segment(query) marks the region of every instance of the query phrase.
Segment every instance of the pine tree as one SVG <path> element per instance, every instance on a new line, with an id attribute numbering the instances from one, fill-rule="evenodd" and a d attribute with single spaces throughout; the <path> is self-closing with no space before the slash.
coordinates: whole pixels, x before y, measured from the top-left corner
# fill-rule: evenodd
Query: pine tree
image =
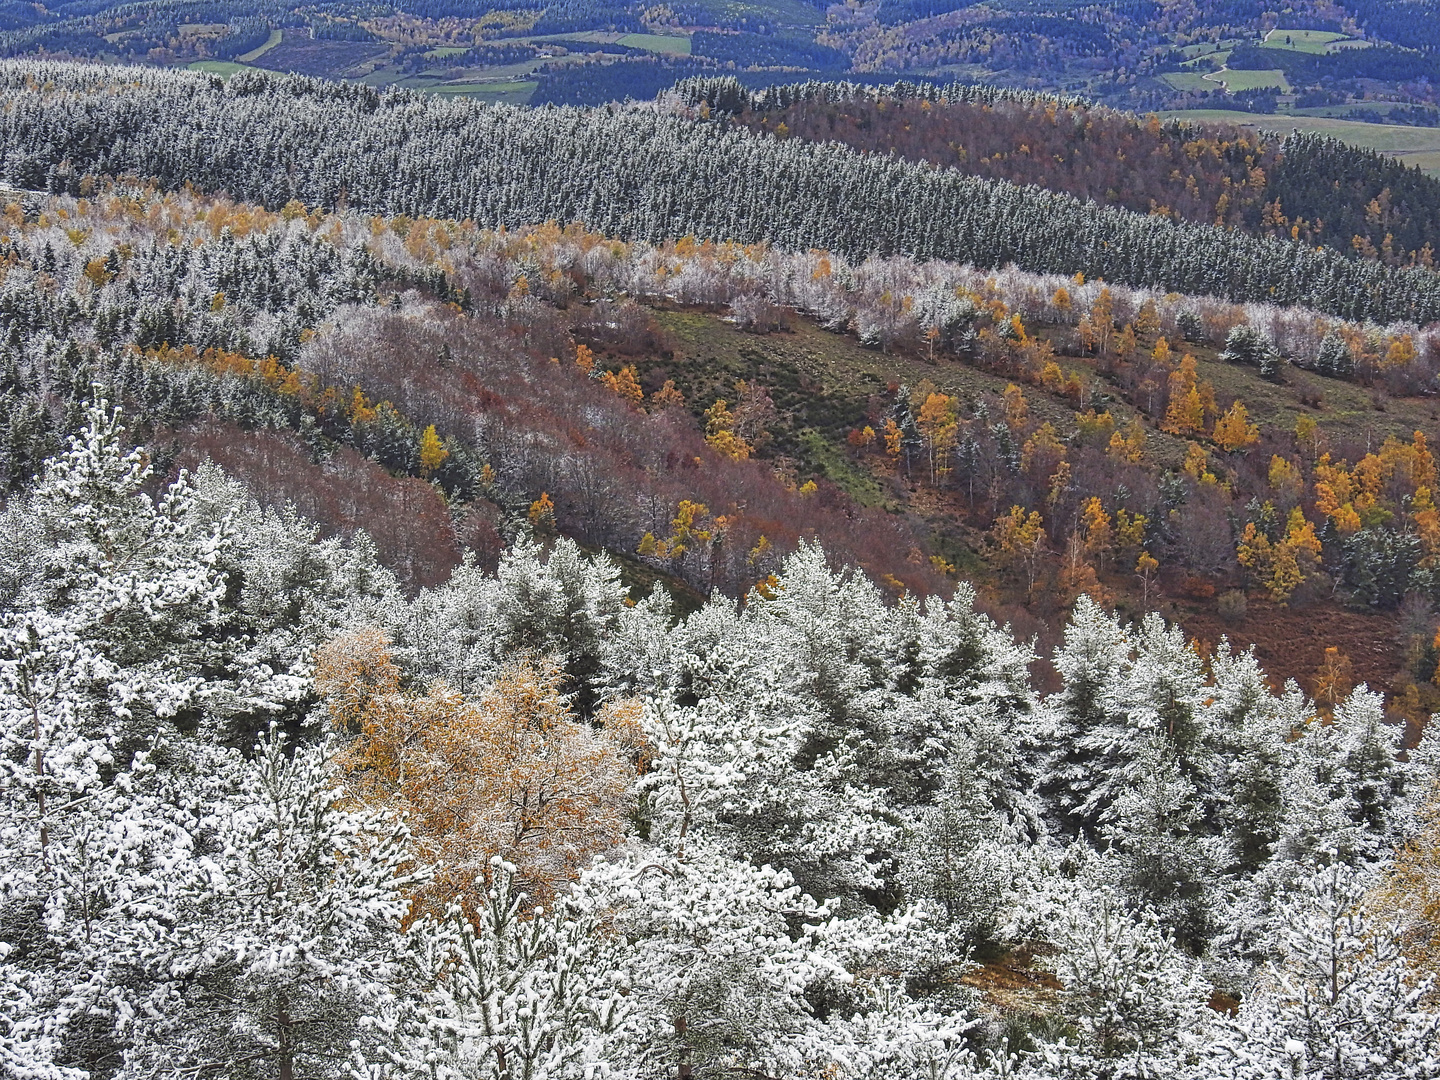
<path id="1" fill-rule="evenodd" d="M 290 757 L 283 737 L 272 732 L 256 748 L 254 759 L 239 769 L 235 794 L 217 801 L 206 824 L 211 837 L 169 892 L 172 916 L 137 927 L 133 948 L 165 975 L 126 1023 L 131 1067 L 172 1070 L 224 1068 L 236 1076 L 345 1075 L 345 1058 L 377 1049 L 361 1023 L 387 995 L 399 949 L 399 926 L 408 906 L 404 890 L 416 882 L 402 870 L 407 860 L 403 827 L 343 810 L 326 747 L 298 748 Z"/>
<path id="2" fill-rule="evenodd" d="M 1335 1080 L 1352 1077 L 1434 1077 L 1440 1074 L 1440 1059 L 1435 1050 L 1440 1034 L 1440 1015 L 1421 1006 L 1430 984 L 1414 979 L 1401 950 L 1398 924 L 1372 915 L 1366 900 L 1368 881 L 1363 873 L 1336 864 L 1309 878 L 1286 903 L 1281 925 L 1286 926 L 1282 961 L 1273 967 L 1267 984 L 1243 1002 L 1231 1034 L 1218 1044 L 1213 1075 L 1240 1078 L 1298 1075 Z"/>
<path id="3" fill-rule="evenodd" d="M 602 912 L 574 899 L 560 901 L 556 910 L 533 905 L 515 879 L 515 868 L 495 855 L 480 878 L 479 902 L 472 912 L 454 907 L 443 920 L 425 920 L 412 927 L 403 966 L 404 984 L 414 996 L 390 1005 L 380 1027 L 392 1034 L 380 1054 L 359 1062 L 368 1077 L 428 1074 L 446 1080 L 481 1077 L 547 1080 L 606 1066 L 620 1050 L 620 1034 L 630 1009 L 617 975 L 631 960 L 624 945 L 601 924 Z M 389 1059 L 379 1068 L 373 1059 Z"/>
<path id="4" fill-rule="evenodd" d="M 1061 985 L 1061 1011 L 1076 1029 L 1076 1040 L 1041 1043 L 1037 1055 L 1050 1076 L 1111 1078 L 1180 1075 L 1206 1032 L 1208 987 L 1189 958 L 1177 948 L 1152 911 L 1129 908 L 1115 890 L 1105 886 L 1091 887 L 1077 883 L 1071 901 L 1064 905 L 1048 934 L 1058 953 L 1047 962 Z"/>
<path id="5" fill-rule="evenodd" d="M 1323 375 L 1338 378 L 1348 378 L 1353 375 L 1354 363 L 1349 348 L 1342 337 L 1332 331 L 1326 334 L 1322 340 L 1314 364 L 1314 370 Z"/>

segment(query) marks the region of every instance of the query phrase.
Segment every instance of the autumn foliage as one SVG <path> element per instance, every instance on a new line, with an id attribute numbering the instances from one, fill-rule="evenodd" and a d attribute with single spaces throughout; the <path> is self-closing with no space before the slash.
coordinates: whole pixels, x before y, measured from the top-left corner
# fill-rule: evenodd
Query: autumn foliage
<path id="1" fill-rule="evenodd" d="M 315 683 L 335 725 L 354 736 L 341 757 L 351 797 L 372 807 L 390 810 L 405 819 L 415 839 L 415 853 L 432 878 L 415 898 L 413 914 L 440 914 L 452 900 L 471 901 L 492 855 L 513 863 L 532 895 L 543 898 L 569 882 L 591 855 L 617 843 L 623 835 L 640 742 L 637 703 L 621 700 L 602 708 L 595 727 L 576 720 L 560 690 L 564 673 L 550 660 L 518 659 L 505 664 L 490 687 L 472 700 L 440 684 L 423 693 L 403 690 L 387 638 L 375 628 L 362 628 L 336 637 L 318 652 Z"/>

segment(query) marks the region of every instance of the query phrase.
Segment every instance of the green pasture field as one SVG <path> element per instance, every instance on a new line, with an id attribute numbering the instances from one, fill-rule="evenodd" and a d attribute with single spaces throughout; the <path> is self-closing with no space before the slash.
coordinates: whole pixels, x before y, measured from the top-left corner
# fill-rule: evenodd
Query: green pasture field
<path id="1" fill-rule="evenodd" d="M 1212 80 L 1207 80 L 1198 72 L 1170 72 L 1159 77 L 1175 90 L 1185 92 L 1208 91 L 1216 88 L 1216 83 Z"/>
<path id="2" fill-rule="evenodd" d="M 1214 74 L 1209 83 L 1223 83 L 1228 91 L 1233 92 L 1277 87 L 1283 92 L 1289 92 L 1291 88 L 1282 70 L 1233 70 L 1228 68 Z"/>
<path id="3" fill-rule="evenodd" d="M 691 39 L 686 36 L 677 36 L 631 33 L 618 38 L 617 44 L 629 47 L 643 49 L 657 53 L 677 55 L 689 55 L 691 51 Z"/>
<path id="4" fill-rule="evenodd" d="M 1337 48 L 1364 47 L 1372 43 L 1349 38 L 1346 34 L 1331 31 L 1275 29 L 1271 31 L 1261 43 L 1261 47 L 1320 55 L 1328 54 Z"/>

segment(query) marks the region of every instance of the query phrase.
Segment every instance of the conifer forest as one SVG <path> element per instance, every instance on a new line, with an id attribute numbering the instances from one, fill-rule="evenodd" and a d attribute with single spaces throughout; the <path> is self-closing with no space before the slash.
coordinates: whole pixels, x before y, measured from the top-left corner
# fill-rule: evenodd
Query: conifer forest
<path id="1" fill-rule="evenodd" d="M 1430 0 L 1286 7 L 1285 25 L 1245 4 L 976 5 L 918 0 L 765 10 L 531 4 L 82 3 L 0 6 L 0 1079 L 23 1080 L 1440 1080 L 1440 387 L 1440 179 L 1389 154 L 1319 133 L 1126 111 L 1140 99 L 1019 83 L 862 77 L 1037 48 L 1036 66 L 1184 63 L 1202 28 L 1267 36 L 1233 46 L 1235 66 L 1288 33 L 1294 86 L 1391 57 L 1401 83 L 1434 62 Z M 642 99 L 532 105 L 254 67 L 266 51 L 378 57 L 393 39 L 430 63 L 509 64 L 544 53 L 571 90 L 648 63 L 662 82 Z M 684 29 L 687 60 L 636 58 Z M 185 49 L 242 63 L 187 71 Z"/>

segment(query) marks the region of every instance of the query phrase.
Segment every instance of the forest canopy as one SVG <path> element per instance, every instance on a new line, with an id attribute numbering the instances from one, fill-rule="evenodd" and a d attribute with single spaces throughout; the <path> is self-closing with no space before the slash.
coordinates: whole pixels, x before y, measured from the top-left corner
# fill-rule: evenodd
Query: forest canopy
<path id="1" fill-rule="evenodd" d="M 1431 405 L 1440 365 L 1433 271 L 1165 218 L 731 124 L 735 83 L 691 84 L 660 106 L 520 111 L 306 80 L 4 63 L 0 150 L 9 181 L 0 215 L 0 1071 L 19 1080 L 167 1077 L 558 1080 L 668 1075 L 969 1080 L 1440 1079 L 1440 742 L 1427 713 L 1440 696 L 1440 525 Z M 1384 621 L 1399 647 L 1381 661 L 1329 648 L 1315 673 L 1267 668 L 1240 637 L 1247 603 L 1267 619 Z M 1237 635 L 1189 633 L 1196 608 L 1225 619 Z"/>
<path id="2" fill-rule="evenodd" d="M 151 176 L 169 190 L 190 183 L 278 209 L 291 199 L 328 208 L 344 204 L 374 212 L 471 219 L 490 227 L 572 220 L 630 240 L 690 236 L 713 240 L 768 241 L 793 250 L 820 248 L 852 256 L 896 253 L 1096 277 L 1130 285 L 1238 300 L 1304 305 L 1347 318 L 1428 323 L 1440 315 L 1440 275 L 1424 268 L 1390 268 L 1297 241 L 1266 238 L 1089 204 L 1070 196 L 849 151 L 836 145 L 764 137 L 647 108 L 527 110 L 243 72 L 227 82 L 199 74 L 8 61 L 0 70 L 0 86 L 13 100 L 0 125 L 5 176 L 18 186 L 77 193 L 86 174 Z M 271 134 L 259 145 L 248 134 L 259 127 Z"/>

